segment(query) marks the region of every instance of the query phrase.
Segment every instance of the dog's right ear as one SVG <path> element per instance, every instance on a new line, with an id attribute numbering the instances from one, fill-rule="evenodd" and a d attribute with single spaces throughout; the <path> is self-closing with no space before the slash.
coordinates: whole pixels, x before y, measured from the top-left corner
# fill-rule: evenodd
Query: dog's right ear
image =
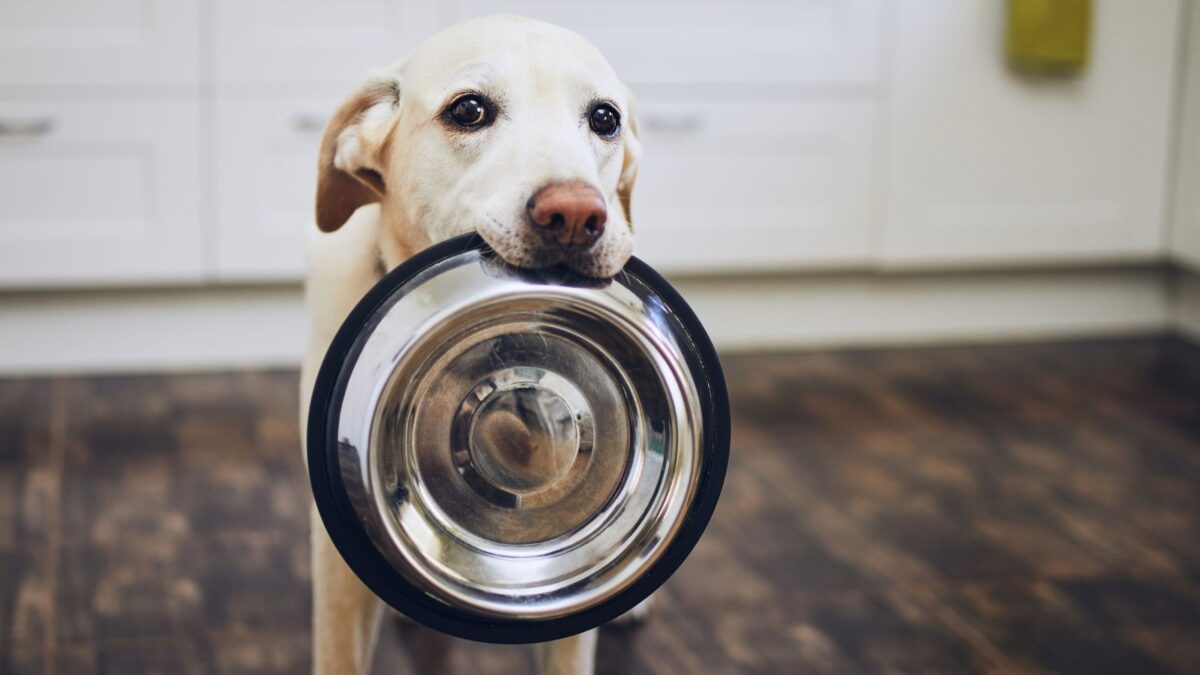
<path id="1" fill-rule="evenodd" d="M 399 98 L 399 84 L 395 78 L 382 77 L 370 80 L 340 106 L 325 128 L 319 152 L 316 203 L 316 222 L 321 231 L 330 232 L 339 229 L 360 206 L 380 201 L 386 192 L 383 150 L 397 118 Z"/>

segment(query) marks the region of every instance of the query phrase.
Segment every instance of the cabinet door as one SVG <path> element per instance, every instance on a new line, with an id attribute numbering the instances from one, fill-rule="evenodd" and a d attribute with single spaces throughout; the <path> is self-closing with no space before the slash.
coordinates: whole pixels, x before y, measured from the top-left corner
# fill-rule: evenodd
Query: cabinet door
<path id="1" fill-rule="evenodd" d="M 355 0 L 351 2 L 332 0 L 214 0 L 215 20 L 215 76 L 218 83 L 340 83 L 344 86 L 360 81 L 371 69 L 387 65 L 404 56 L 418 43 L 436 30 L 437 3 L 418 0 Z"/>
<path id="2" fill-rule="evenodd" d="M 323 125 L 341 99 L 331 94 L 324 97 L 264 100 L 218 99 L 215 108 L 216 150 L 212 180 L 216 190 L 216 274 L 224 280 L 299 279 L 304 275 L 304 244 L 307 231 L 315 227 L 314 212 L 317 155 Z"/>
<path id="3" fill-rule="evenodd" d="M 1109 259 L 1149 259 L 1162 253 L 1168 138 L 1179 4 L 1173 0 L 1124 1 L 1097 0 L 1093 14 L 1090 63 L 1078 78 L 1033 80 L 1013 73 L 1003 64 L 1003 2 L 924 1 L 896 3 L 897 40 L 886 136 L 890 142 L 883 256 L 893 266 L 950 265 Z"/>
<path id="4" fill-rule="evenodd" d="M 199 233 L 198 158 L 199 113 L 195 103 L 128 102 L 124 103 L 0 102 L 0 233 L 0 284 L 10 286 L 197 281 L 201 275 L 202 252 Z"/>
<path id="5" fill-rule="evenodd" d="M 693 3 L 665 0 L 616 0 L 600 4 L 575 0 L 518 0 L 512 3 L 495 0 L 454 0 L 450 14 L 455 20 L 501 12 L 519 14 L 572 28 L 593 42 L 608 58 L 620 76 L 628 82 L 646 83 L 667 82 L 863 84 L 876 81 L 881 17 L 879 0 L 721 0 Z"/>
<path id="6" fill-rule="evenodd" d="M 193 83 L 198 80 L 199 1 L 195 0 L 5 0 L 0 3 L 0 85 L 108 84 L 153 83 L 161 84 Z"/>
<path id="7" fill-rule="evenodd" d="M 644 155 L 632 200 L 637 255 L 668 271 L 750 270 L 861 265 L 866 262 L 872 198 L 871 166 L 874 149 L 874 103 L 826 103 L 780 100 L 725 102 L 695 100 L 670 102 L 643 97 L 637 103 Z"/>
<path id="8" fill-rule="evenodd" d="M 1183 89 L 1180 94 L 1182 104 L 1179 108 L 1180 113 L 1178 162 L 1174 190 L 1175 200 L 1173 216 L 1171 245 L 1174 257 L 1196 270 L 1200 270 L 1200 4 L 1193 3 L 1188 9 L 1188 18 L 1183 75 L 1180 79 Z"/>

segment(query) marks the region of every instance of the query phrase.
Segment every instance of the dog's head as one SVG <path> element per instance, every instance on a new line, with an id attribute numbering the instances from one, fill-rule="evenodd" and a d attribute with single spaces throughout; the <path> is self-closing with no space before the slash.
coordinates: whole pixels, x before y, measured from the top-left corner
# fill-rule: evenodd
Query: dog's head
<path id="1" fill-rule="evenodd" d="M 460 24 L 435 35 L 406 59 L 376 74 L 342 105 L 325 130 L 319 160 L 317 223 L 324 232 L 337 229 L 362 205 L 379 201 L 386 224 L 405 231 L 392 233 L 415 248 L 476 230 L 500 256 L 516 266 L 536 268 L 563 262 L 581 274 L 605 278 L 618 272 L 633 251 L 629 204 L 640 152 L 630 94 L 598 51 L 578 35 L 559 27 L 518 17 L 489 17 Z"/>

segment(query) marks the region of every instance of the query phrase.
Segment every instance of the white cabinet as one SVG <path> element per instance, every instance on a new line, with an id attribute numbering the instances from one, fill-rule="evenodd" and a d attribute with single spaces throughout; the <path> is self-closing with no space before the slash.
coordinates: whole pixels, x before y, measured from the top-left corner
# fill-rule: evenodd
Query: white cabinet
<path id="1" fill-rule="evenodd" d="M 1179 141 L 1178 160 L 1174 193 L 1171 245 L 1173 257 L 1195 269 L 1200 271 L 1200 4 L 1194 3 L 1188 9 L 1185 54 L 1183 65 L 1181 104 L 1179 108 Z"/>
<path id="2" fill-rule="evenodd" d="M 0 213 L 0 285 L 12 286 L 87 283 L 197 282 L 201 279 L 202 248 L 200 221 L 198 142 L 200 121 L 197 103 L 121 102 L 0 103 Z"/>
<path id="3" fill-rule="evenodd" d="M 406 54 L 418 43 L 436 31 L 438 4 L 422 0 L 304 0 L 214 0 L 214 42 L 215 78 L 220 83 L 282 84 L 337 83 L 349 86 L 361 80 L 370 69 L 387 65 Z"/>
<path id="4" fill-rule="evenodd" d="M 341 99 L 332 94 L 323 97 L 268 99 L 219 99 L 215 107 L 215 154 L 212 178 L 216 200 L 216 276 L 222 280 L 295 279 L 303 277 L 305 232 L 314 227 L 314 207 L 316 176 L 316 160 L 323 125 Z"/>
<path id="5" fill-rule="evenodd" d="M 577 0 L 458 0 L 450 2 L 449 16 L 456 21 L 476 16 L 512 12 L 564 26 L 581 33 L 600 49 L 625 81 L 637 83 L 754 83 L 855 84 L 874 83 L 878 76 L 881 24 L 880 0 L 720 0 L 691 3 L 668 0 L 615 0 L 599 4 Z"/>
<path id="6" fill-rule="evenodd" d="M 145 83 L 162 84 L 194 83 L 199 79 L 200 0 L 3 0 L 0 4 L 0 85 L 117 84 Z"/>
<path id="7" fill-rule="evenodd" d="M 984 265 L 1160 259 L 1168 245 L 1175 258 L 1200 266 L 1200 11 L 1191 6 L 1184 104 L 1173 108 L 1180 0 L 1095 0 L 1091 62 L 1079 79 L 1034 81 L 1015 75 L 1003 63 L 1004 2 L 846 0 L 615 0 L 601 5 L 573 0 L 0 0 L 0 286 L 301 279 L 305 230 L 311 227 L 317 146 L 323 122 L 368 70 L 400 58 L 445 24 L 481 14 L 518 13 L 566 25 L 593 41 L 636 92 L 645 155 L 633 202 L 638 254 L 668 271 L 691 272 Z M 1171 110 L 1177 110 L 1183 135 L 1177 156 L 1170 144 Z M 1178 181 L 1168 190 L 1170 159 L 1178 156 Z"/>
<path id="8" fill-rule="evenodd" d="M 1164 188 L 1167 178 L 1169 125 L 1179 3 L 1172 0 L 1097 0 L 1093 14 L 1091 62 L 1078 79 L 1033 81 L 1007 71 L 1002 59 L 1003 3 L 927 0 L 895 3 L 896 37 L 886 135 L 890 143 L 887 161 L 883 260 L 893 266 L 1115 259 L 1151 259 L 1163 251 Z"/>
<path id="9" fill-rule="evenodd" d="M 738 101 L 693 99 L 666 101 L 643 97 L 637 104 L 644 154 L 632 201 L 637 255 L 668 271 L 721 271 L 865 264 L 868 247 L 876 105 L 869 103 L 843 103 L 779 100 Z"/>

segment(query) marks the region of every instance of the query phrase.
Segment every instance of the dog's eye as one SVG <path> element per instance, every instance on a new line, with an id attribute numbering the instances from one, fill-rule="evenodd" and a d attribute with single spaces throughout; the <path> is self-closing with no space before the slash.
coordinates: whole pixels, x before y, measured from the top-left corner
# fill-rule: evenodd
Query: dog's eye
<path id="1" fill-rule="evenodd" d="M 482 97 L 474 94 L 469 94 L 461 97 L 452 102 L 447 110 L 447 116 L 454 124 L 466 128 L 474 128 L 486 125 L 490 120 L 489 110 Z"/>
<path id="2" fill-rule="evenodd" d="M 603 137 L 611 137 L 619 130 L 620 124 L 620 117 L 616 110 L 607 104 L 598 104 L 593 108 L 589 114 L 589 123 L 592 130 L 597 134 Z"/>

